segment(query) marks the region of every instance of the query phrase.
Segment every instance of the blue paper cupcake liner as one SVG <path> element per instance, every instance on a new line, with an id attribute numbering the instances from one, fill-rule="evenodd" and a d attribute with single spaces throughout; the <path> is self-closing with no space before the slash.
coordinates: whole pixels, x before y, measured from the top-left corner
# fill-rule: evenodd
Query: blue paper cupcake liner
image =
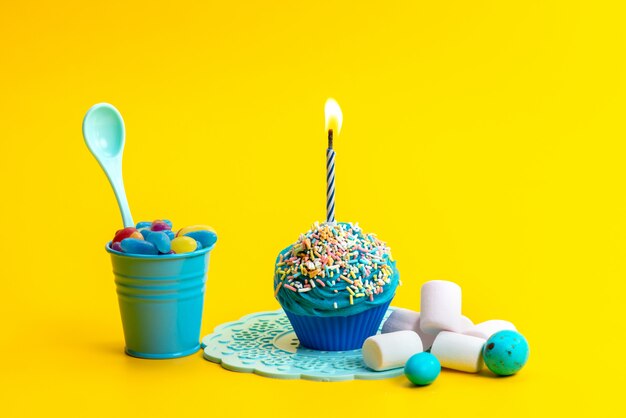
<path id="1" fill-rule="evenodd" d="M 343 351 L 360 349 L 367 338 L 376 334 L 390 303 L 390 301 L 379 306 L 371 308 L 358 314 L 347 316 L 320 317 L 294 314 L 285 309 L 286 314 L 302 346 L 311 349 L 323 351 Z"/>

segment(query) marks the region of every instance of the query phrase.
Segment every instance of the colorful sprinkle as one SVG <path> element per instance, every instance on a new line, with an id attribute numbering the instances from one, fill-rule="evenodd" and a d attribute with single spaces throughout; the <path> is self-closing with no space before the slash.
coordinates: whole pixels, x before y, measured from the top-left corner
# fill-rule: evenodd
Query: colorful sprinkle
<path id="1" fill-rule="evenodd" d="M 309 231 L 299 237 L 298 241 L 291 246 L 288 252 L 281 254 L 276 264 L 275 275 L 277 282 L 275 297 L 279 294 L 282 287 L 298 294 L 309 292 L 327 292 L 321 288 L 329 287 L 332 292 L 345 294 L 353 306 L 360 298 L 374 301 L 375 297 L 383 292 L 383 287 L 389 285 L 394 274 L 390 264 L 392 259 L 389 248 L 373 234 L 363 234 L 358 224 L 338 223 L 321 223 L 316 222 Z M 338 281 L 349 286 L 334 288 Z M 333 302 L 334 309 L 338 309 L 337 302 Z M 319 293 L 314 294 L 319 297 Z"/>
<path id="2" fill-rule="evenodd" d="M 283 283 L 281 280 L 277 286 L 275 290 L 274 295 L 276 297 Z"/>

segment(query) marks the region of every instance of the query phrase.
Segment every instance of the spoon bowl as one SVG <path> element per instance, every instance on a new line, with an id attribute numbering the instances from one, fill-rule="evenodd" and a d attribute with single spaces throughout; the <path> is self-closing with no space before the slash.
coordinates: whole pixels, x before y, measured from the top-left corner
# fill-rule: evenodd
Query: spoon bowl
<path id="1" fill-rule="evenodd" d="M 93 107 L 87 112 L 83 122 L 83 133 L 87 146 L 95 157 L 102 156 L 108 158 L 113 158 L 121 154 L 123 151 L 125 140 L 125 129 L 123 120 L 120 113 L 113 106 L 105 104 L 101 104 Z"/>
<path id="2" fill-rule="evenodd" d="M 86 145 L 98 162 L 105 173 L 114 191 L 125 227 L 134 226 L 123 184 L 122 169 L 122 159 L 125 140 L 125 126 L 121 115 L 115 107 L 107 103 L 99 103 L 89 109 L 84 118 L 82 130 Z"/>

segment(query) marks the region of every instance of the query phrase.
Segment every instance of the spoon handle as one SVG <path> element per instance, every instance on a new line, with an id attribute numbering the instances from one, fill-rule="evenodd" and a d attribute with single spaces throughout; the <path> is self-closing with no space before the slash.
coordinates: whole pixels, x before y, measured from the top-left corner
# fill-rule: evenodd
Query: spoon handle
<path id="1" fill-rule="evenodd" d="M 128 202 L 125 191 L 122 175 L 121 159 L 116 159 L 108 162 L 106 168 L 103 164 L 103 168 L 112 187 L 115 194 L 119 209 L 122 216 L 124 227 L 134 227 L 135 225 L 132 218 Z"/>

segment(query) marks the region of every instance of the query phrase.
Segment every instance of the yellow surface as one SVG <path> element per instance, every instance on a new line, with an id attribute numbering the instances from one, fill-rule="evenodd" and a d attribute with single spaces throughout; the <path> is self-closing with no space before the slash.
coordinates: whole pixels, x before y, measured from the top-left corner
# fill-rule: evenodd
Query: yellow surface
<path id="1" fill-rule="evenodd" d="M 2 265 L 0 416 L 131 416 L 318 416 L 495 416 L 564 415 L 609 416 L 623 413 L 625 186 L 626 11 L 623 1 L 389 1 L 370 6 L 322 1 L 196 2 L 147 1 L 67 2 L 4 1 L 0 7 L 0 92 Z M 393 304 L 419 310 L 419 286 L 428 279 L 453 279 L 464 288 L 464 313 L 477 322 L 494 318 L 511 319 L 528 338 L 532 352 L 527 368 L 508 380 L 446 371 L 430 388 L 412 389 L 404 378 L 331 384 L 274 380 L 226 371 L 197 355 L 173 361 L 141 361 L 123 355 L 123 337 L 108 255 L 102 247 L 122 223 L 109 184 L 84 145 L 80 131 L 83 114 L 94 102 L 107 101 L 118 107 L 128 125 L 124 172 L 129 200 L 136 221 L 168 216 L 179 226 L 207 222 L 219 232 L 219 243 L 213 254 L 204 313 L 203 335 L 220 323 L 254 311 L 276 309 L 271 282 L 274 255 L 325 214 L 325 148 L 323 106 L 328 95 L 337 99 L 345 114 L 342 134 L 337 140 L 337 219 L 357 222 L 391 244 L 404 282 Z"/>

